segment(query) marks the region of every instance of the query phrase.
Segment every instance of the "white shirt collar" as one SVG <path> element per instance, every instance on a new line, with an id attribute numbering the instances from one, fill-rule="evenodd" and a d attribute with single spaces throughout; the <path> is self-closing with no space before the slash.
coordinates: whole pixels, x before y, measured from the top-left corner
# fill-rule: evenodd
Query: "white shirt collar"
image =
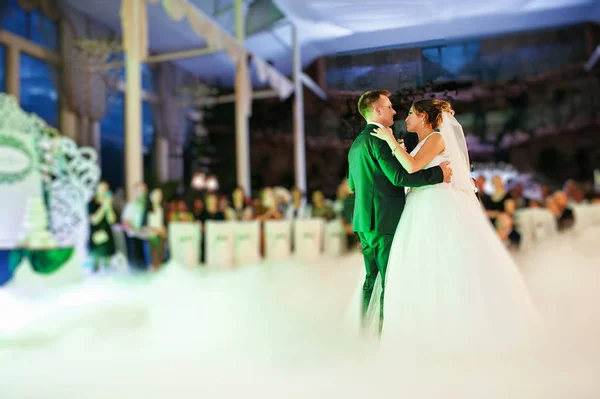
<path id="1" fill-rule="evenodd" d="M 370 121 L 367 121 L 367 124 L 372 124 L 378 126 L 380 128 L 384 128 L 384 126 L 379 123 Z"/>

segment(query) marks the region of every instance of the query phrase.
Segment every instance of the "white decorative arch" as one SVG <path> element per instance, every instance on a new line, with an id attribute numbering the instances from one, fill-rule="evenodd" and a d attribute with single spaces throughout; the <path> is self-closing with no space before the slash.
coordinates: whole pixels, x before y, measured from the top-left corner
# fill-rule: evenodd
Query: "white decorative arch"
<path id="1" fill-rule="evenodd" d="M 88 204 L 100 179 L 100 169 L 98 165 L 96 150 L 88 147 L 79 148 L 72 139 L 62 136 L 36 115 L 28 114 L 21 109 L 14 97 L 0 93 L 0 155 L 11 156 L 18 166 L 0 162 L 0 218 L 8 227 L 0 232 L 0 241 L 8 248 L 16 247 L 22 234 L 22 228 L 28 199 L 47 195 L 50 219 L 50 229 L 60 246 L 75 246 L 81 260 L 85 254 L 89 235 Z"/>

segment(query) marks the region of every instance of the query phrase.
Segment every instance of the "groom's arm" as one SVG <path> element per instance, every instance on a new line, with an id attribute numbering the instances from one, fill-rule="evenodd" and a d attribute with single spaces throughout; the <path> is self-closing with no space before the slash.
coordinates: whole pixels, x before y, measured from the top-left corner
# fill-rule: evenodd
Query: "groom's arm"
<path id="1" fill-rule="evenodd" d="M 403 187 L 418 187 L 436 184 L 443 182 L 443 173 L 441 167 L 438 166 L 421 170 L 412 174 L 408 173 L 402 166 L 398 160 L 394 157 L 389 147 L 384 141 L 377 139 L 377 141 L 372 141 L 372 148 L 374 155 L 387 178 L 396 186 Z"/>
<path id="2" fill-rule="evenodd" d="M 350 171 L 348 171 L 348 181 L 349 189 L 351 193 L 354 193 L 355 189 L 355 187 L 354 180 Z"/>

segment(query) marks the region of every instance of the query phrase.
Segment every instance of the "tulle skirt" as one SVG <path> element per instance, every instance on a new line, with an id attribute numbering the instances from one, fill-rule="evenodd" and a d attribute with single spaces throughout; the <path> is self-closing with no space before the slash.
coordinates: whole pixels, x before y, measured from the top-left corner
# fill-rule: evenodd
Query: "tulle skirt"
<path id="1" fill-rule="evenodd" d="M 541 326 L 540 321 L 520 271 L 510 254 L 497 236 L 475 197 L 446 185 L 438 185 L 409 192 L 406 206 L 393 241 L 386 275 L 383 330 L 381 334 L 381 350 L 400 350 L 404 353 L 427 355 L 505 354 L 512 350 L 520 350 L 538 339 Z"/>

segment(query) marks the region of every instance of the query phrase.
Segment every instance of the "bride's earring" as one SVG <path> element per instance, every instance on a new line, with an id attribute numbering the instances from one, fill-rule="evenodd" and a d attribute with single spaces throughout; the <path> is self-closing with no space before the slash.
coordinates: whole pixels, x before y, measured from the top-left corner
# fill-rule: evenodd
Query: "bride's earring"
<path id="1" fill-rule="evenodd" d="M 422 119 L 422 124 L 421 122 L 422 128 L 423 130 L 425 126 L 425 124 L 424 119 Z"/>

